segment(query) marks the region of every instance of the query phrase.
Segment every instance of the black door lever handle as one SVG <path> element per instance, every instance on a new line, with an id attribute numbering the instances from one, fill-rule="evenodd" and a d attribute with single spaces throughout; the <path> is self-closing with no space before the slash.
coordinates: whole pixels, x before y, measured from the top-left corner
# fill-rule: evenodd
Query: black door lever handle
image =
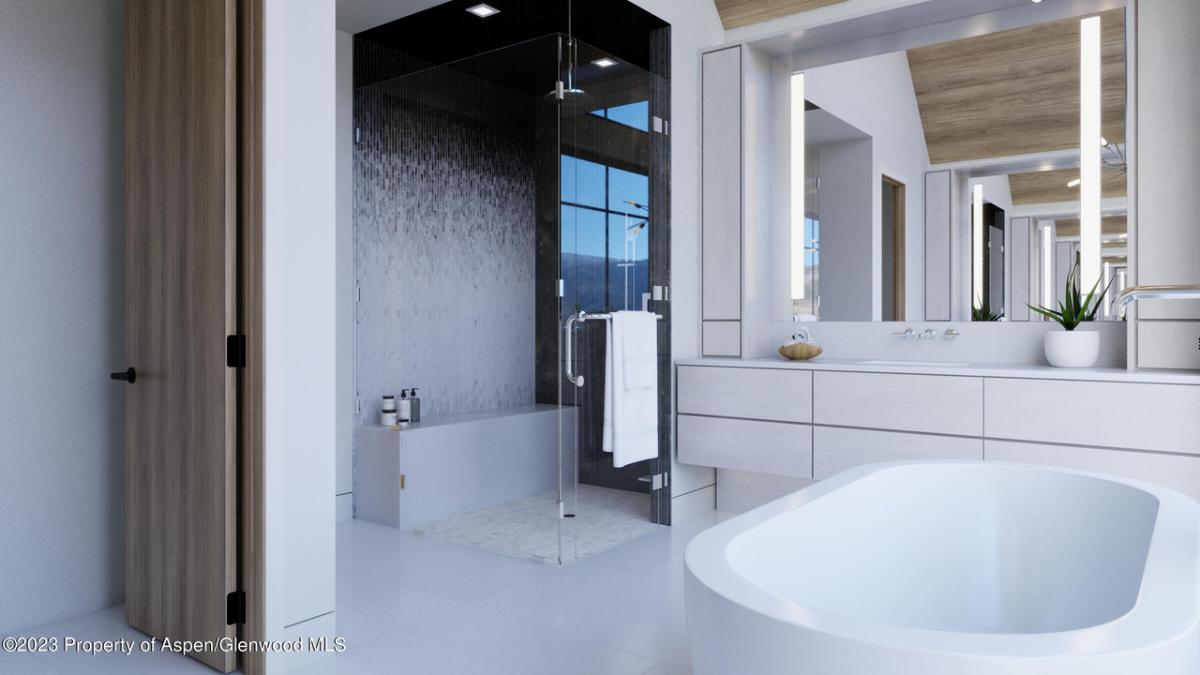
<path id="1" fill-rule="evenodd" d="M 135 382 L 136 378 L 136 371 L 132 366 L 123 371 L 114 372 L 110 374 L 110 379 L 120 381 L 124 381 L 131 384 Z"/>

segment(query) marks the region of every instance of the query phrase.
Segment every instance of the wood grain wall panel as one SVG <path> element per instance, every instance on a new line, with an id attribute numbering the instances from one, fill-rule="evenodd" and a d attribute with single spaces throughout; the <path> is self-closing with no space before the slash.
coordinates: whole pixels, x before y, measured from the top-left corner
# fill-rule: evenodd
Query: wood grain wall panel
<path id="1" fill-rule="evenodd" d="M 1068 187 L 1069 182 L 1080 177 L 1079 169 L 1058 169 L 1049 171 L 1009 174 L 1009 183 L 1014 205 L 1039 204 L 1079 201 L 1079 187 Z M 1126 197 L 1128 193 L 1128 182 L 1126 173 L 1114 168 L 1102 170 L 1102 195 L 1103 199 Z"/>
<path id="2" fill-rule="evenodd" d="M 714 0 L 724 28 L 730 29 L 786 16 L 844 2 L 847 0 Z"/>
<path id="3" fill-rule="evenodd" d="M 1122 234 L 1127 234 L 1128 230 L 1127 216 L 1111 216 L 1102 218 L 1102 236 L 1116 236 Z M 1078 218 L 1071 218 L 1067 219 L 1056 219 L 1055 224 L 1055 235 L 1060 238 L 1080 236 L 1080 222 Z"/>
<path id="4" fill-rule="evenodd" d="M 908 50 L 908 58 L 932 164 L 1078 148 L 1079 139 L 1079 18 L 1073 18 Z M 1102 13 L 1103 65 L 1102 71 L 1104 135 L 1113 142 L 1123 144 L 1126 94 L 1124 9 Z"/>

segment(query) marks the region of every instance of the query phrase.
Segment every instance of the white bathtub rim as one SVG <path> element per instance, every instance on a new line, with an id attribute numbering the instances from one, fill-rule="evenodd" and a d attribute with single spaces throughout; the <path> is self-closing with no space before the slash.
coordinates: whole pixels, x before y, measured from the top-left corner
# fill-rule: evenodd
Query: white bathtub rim
<path id="1" fill-rule="evenodd" d="M 1101 473 L 1024 463 L 985 463 L 975 460 L 887 462 L 854 468 L 718 524 L 696 536 L 685 550 L 685 568 L 706 589 L 752 612 L 805 629 L 851 641 L 909 651 L 1017 658 L 1076 658 L 1155 648 L 1200 632 L 1200 574 L 1194 566 L 1200 561 L 1200 506 L 1193 499 L 1169 488 Z M 727 549 L 739 536 L 777 516 L 807 504 L 840 488 L 879 471 L 902 466 L 950 464 L 1009 467 L 1078 475 L 1121 483 L 1145 491 L 1160 501 L 1138 597 L 1130 611 L 1105 623 L 1067 631 L 1017 634 L 952 632 L 876 623 L 803 606 L 779 597 L 745 579 L 730 566 Z"/>

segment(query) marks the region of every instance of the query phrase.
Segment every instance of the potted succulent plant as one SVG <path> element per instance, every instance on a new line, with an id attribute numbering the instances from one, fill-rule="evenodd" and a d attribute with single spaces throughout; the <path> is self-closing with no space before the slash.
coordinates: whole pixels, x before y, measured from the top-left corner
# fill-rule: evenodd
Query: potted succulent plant
<path id="1" fill-rule="evenodd" d="M 1096 292 L 1099 286 L 1098 279 L 1086 297 L 1082 297 L 1079 279 L 1080 262 L 1077 254 L 1074 265 L 1067 278 L 1065 292 L 1057 310 L 1039 306 L 1028 305 L 1031 310 L 1055 321 L 1063 327 L 1063 331 L 1050 331 L 1045 334 L 1044 345 L 1046 357 L 1050 364 L 1057 367 L 1084 368 L 1093 366 L 1098 359 L 1100 346 L 1099 333 L 1095 331 L 1077 330 L 1083 322 L 1093 322 L 1109 289 L 1108 285 L 1097 297 Z"/>

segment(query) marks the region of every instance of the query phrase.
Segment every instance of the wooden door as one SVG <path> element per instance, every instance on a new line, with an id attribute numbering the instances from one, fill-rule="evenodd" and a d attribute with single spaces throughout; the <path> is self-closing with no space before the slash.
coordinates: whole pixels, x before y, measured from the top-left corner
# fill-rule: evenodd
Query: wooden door
<path id="1" fill-rule="evenodd" d="M 126 388 L 126 613 L 130 625 L 152 636 L 214 641 L 236 635 L 236 626 L 227 623 L 227 594 L 237 589 L 236 370 L 226 365 L 226 336 L 235 334 L 237 302 L 237 159 L 236 20 L 234 0 L 127 0 L 126 103 L 126 353 L 137 379 Z M 194 654 L 197 659 L 225 673 L 236 667 L 236 655 L 215 650 Z"/>

